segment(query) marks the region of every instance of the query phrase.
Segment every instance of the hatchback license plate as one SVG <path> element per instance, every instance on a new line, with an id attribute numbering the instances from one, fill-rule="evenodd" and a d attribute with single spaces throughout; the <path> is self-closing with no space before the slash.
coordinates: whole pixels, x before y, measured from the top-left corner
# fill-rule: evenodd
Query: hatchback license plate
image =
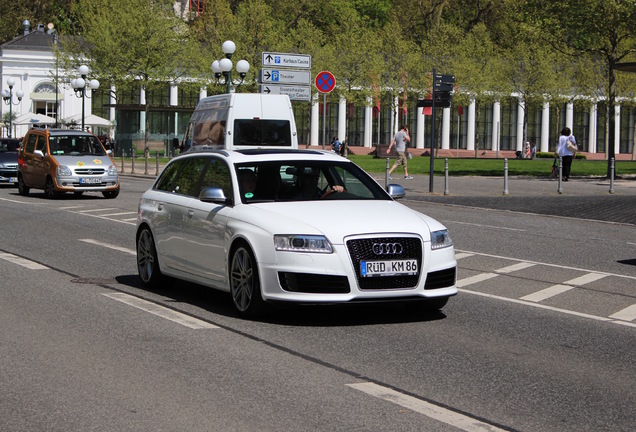
<path id="1" fill-rule="evenodd" d="M 97 178 L 80 178 L 80 184 L 101 184 L 101 179 Z"/>
<path id="2" fill-rule="evenodd" d="M 404 260 L 369 261 L 361 261 L 360 266 L 360 272 L 362 277 L 372 277 L 393 276 L 416 275 L 418 274 L 418 264 L 416 259 L 408 259 Z"/>

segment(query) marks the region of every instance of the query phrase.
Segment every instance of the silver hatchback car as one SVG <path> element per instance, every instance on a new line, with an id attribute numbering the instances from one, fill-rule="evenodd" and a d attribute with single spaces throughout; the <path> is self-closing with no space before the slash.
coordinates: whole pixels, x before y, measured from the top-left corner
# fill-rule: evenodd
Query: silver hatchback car
<path id="1" fill-rule="evenodd" d="M 396 202 L 393 198 L 405 195 L 400 185 L 388 185 L 388 192 L 363 170 L 349 160 L 329 152 L 305 150 L 220 150 L 184 153 L 170 162 L 150 189 L 144 193 L 139 202 L 136 241 L 138 271 L 144 286 L 153 287 L 163 283 L 165 276 L 197 283 L 229 292 L 238 313 L 245 315 L 259 314 L 267 303 L 284 302 L 319 304 L 364 301 L 409 301 L 426 310 L 439 310 L 456 292 L 456 263 L 453 244 L 446 228 L 436 220 Z"/>

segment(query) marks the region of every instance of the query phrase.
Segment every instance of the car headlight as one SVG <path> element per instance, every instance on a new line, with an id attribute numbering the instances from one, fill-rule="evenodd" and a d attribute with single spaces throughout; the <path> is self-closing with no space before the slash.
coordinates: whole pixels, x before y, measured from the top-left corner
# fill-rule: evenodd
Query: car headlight
<path id="1" fill-rule="evenodd" d="M 115 165 L 110 165 L 108 169 L 108 175 L 111 176 L 116 176 L 117 174 L 117 169 Z"/>
<path id="2" fill-rule="evenodd" d="M 0 163 L 0 168 L 5 168 L 5 165 L 2 163 Z"/>
<path id="3" fill-rule="evenodd" d="M 431 233 L 431 248 L 434 250 L 452 246 L 453 244 L 452 240 L 447 230 L 441 230 L 439 231 L 435 231 Z"/>
<path id="4" fill-rule="evenodd" d="M 332 253 L 333 250 L 330 243 L 324 236 L 314 235 L 274 235 L 274 243 L 277 251 L 307 252 L 320 253 Z"/>
<path id="5" fill-rule="evenodd" d="M 58 176 L 72 176 L 72 173 L 70 169 L 66 166 L 60 166 L 62 165 L 58 166 L 56 171 Z"/>

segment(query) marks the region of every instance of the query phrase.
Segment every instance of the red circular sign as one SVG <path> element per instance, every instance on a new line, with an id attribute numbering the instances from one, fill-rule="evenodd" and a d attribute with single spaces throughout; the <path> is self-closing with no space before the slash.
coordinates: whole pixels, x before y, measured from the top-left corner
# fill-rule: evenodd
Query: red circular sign
<path id="1" fill-rule="evenodd" d="M 319 92 L 324 93 L 330 93 L 335 87 L 336 81 L 334 76 L 331 72 L 327 71 L 320 71 L 316 76 L 315 81 L 315 85 Z"/>

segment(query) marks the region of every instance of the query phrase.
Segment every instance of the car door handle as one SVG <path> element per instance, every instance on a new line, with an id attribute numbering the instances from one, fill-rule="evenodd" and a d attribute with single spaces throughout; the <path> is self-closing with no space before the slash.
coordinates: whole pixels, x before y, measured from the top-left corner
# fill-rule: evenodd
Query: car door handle
<path id="1" fill-rule="evenodd" d="M 158 203 L 157 205 L 157 209 L 158 211 L 162 211 L 164 207 L 164 203 Z"/>
<path id="2" fill-rule="evenodd" d="M 188 218 L 192 218 L 194 214 L 194 211 L 190 209 L 187 212 L 187 216 Z"/>

